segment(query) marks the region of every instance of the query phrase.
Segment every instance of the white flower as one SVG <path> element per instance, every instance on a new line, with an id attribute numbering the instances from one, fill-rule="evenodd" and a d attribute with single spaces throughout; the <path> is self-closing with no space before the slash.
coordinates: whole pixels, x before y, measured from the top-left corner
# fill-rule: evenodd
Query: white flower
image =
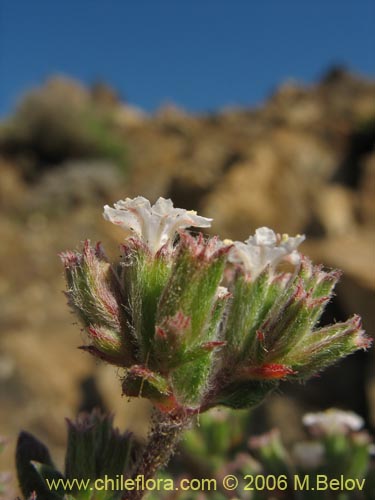
<path id="1" fill-rule="evenodd" d="M 198 216 L 195 211 L 189 211 L 182 209 L 174 208 L 171 200 L 160 197 L 152 207 L 150 203 L 146 198 L 139 196 L 133 199 L 128 198 L 121 200 L 114 204 L 114 208 L 105 204 L 103 215 L 105 219 L 121 227 L 128 232 L 127 237 L 132 236 L 136 236 L 144 242 L 154 255 L 163 245 L 167 244 L 171 247 L 178 229 L 192 226 L 197 227 L 210 227 L 212 219 Z"/>
<path id="2" fill-rule="evenodd" d="M 308 427 L 310 427 L 313 433 L 322 434 L 345 434 L 351 431 L 358 431 L 363 427 L 364 423 L 363 419 L 358 415 L 356 413 L 332 408 L 324 412 L 312 413 L 307 413 L 303 418 L 303 423 Z"/>
<path id="3" fill-rule="evenodd" d="M 255 235 L 248 238 L 245 243 L 239 242 L 234 242 L 232 251 L 230 253 L 229 260 L 234 263 L 239 263 L 243 264 L 245 269 L 251 276 L 253 280 L 268 266 L 275 268 L 282 260 L 286 260 L 295 266 L 299 265 L 301 258 L 297 248 L 304 240 L 306 236 L 300 235 L 294 237 L 290 237 L 286 234 L 282 235 L 277 234 L 272 230 L 266 227 L 263 227 L 256 230 Z"/>

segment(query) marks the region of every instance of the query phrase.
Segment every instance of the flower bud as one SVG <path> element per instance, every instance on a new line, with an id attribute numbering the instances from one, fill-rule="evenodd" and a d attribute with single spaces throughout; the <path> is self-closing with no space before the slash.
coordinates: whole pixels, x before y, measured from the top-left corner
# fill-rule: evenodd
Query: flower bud
<path id="1" fill-rule="evenodd" d="M 77 252 L 65 252 L 60 254 L 65 270 L 66 279 L 68 287 L 66 294 L 68 298 L 68 303 L 80 318 L 91 341 L 91 345 L 81 347 L 98 357 L 116 365 L 125 366 L 130 362 L 129 349 L 126 341 L 127 333 L 126 321 L 121 306 L 121 292 L 117 274 L 107 260 L 99 243 L 96 248 L 90 247 L 90 242 L 86 241 L 81 254 Z"/>

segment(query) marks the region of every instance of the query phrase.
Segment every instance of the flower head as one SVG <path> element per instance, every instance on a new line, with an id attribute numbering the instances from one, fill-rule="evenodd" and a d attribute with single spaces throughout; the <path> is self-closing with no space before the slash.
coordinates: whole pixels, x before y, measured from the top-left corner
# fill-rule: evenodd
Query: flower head
<path id="1" fill-rule="evenodd" d="M 269 265 L 273 270 L 282 260 L 286 260 L 296 266 L 300 263 L 301 257 L 296 248 L 304 241 L 305 237 L 301 235 L 294 237 L 290 237 L 285 234 L 283 235 L 277 234 L 272 230 L 266 227 L 263 227 L 256 230 L 255 235 L 248 238 L 245 243 L 239 242 L 234 242 L 229 261 L 236 263 L 241 263 L 246 271 L 254 281 Z"/>
<path id="2" fill-rule="evenodd" d="M 114 209 L 106 204 L 103 215 L 105 219 L 121 227 L 126 230 L 129 236 L 135 236 L 144 242 L 153 254 L 166 244 L 171 248 L 178 230 L 193 226 L 196 227 L 210 227 L 212 219 L 198 216 L 195 211 L 189 211 L 182 209 L 174 208 L 171 200 L 160 197 L 152 207 L 150 201 L 143 197 L 139 196 L 133 199 L 128 198 L 121 200 L 114 204 Z"/>
<path id="3" fill-rule="evenodd" d="M 171 201 L 160 198 L 153 206 L 143 197 L 116 202 L 114 208 L 104 206 L 104 218 L 126 229 L 128 239 L 123 245 L 121 258 L 113 264 L 108 261 L 101 246 L 93 247 L 86 241 L 82 253 L 68 251 L 61 255 L 65 268 L 69 304 L 82 321 L 90 343 L 84 350 L 122 369 L 122 387 L 124 395 L 148 397 L 162 411 L 202 412 L 219 405 L 235 408 L 251 407 L 257 404 L 284 379 L 305 380 L 342 357 L 369 346 L 371 341 L 363 332 L 359 316 L 355 316 L 347 321 L 320 328 L 316 326 L 339 278 L 338 271 L 324 271 L 321 266 L 315 266 L 296 250 L 305 237 L 282 236 L 265 227 L 258 229 L 245 243 L 235 242 L 189 234 L 185 228 L 192 226 L 209 227 L 211 220 L 181 209 L 174 208 Z M 293 274 L 277 266 L 286 260 L 296 267 Z"/>
<path id="4" fill-rule="evenodd" d="M 332 408 L 322 412 L 304 414 L 303 421 L 304 425 L 308 427 L 314 434 L 322 435 L 339 434 L 346 434 L 349 432 L 357 432 L 363 427 L 364 423 L 363 418 L 351 411 L 345 411 L 333 408 Z"/>

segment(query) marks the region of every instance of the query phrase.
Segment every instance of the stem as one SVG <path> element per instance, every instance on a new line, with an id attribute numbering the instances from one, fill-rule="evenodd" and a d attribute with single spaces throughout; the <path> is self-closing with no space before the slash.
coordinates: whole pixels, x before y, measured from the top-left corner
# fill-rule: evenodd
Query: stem
<path id="1" fill-rule="evenodd" d="M 139 461 L 132 478 L 136 480 L 138 476 L 142 476 L 144 484 L 149 479 L 153 478 L 158 470 L 166 465 L 174 452 L 183 432 L 188 426 L 192 417 L 191 415 L 177 415 L 165 414 L 155 410 L 152 420 L 152 427 L 149 436 L 148 442 Z M 141 500 L 148 490 L 139 489 L 134 491 L 124 493 L 121 500 Z"/>

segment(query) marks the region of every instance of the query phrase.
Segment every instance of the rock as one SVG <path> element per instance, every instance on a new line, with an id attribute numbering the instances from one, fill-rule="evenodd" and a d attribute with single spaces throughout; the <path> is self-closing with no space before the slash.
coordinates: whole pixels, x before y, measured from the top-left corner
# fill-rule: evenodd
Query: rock
<path id="1" fill-rule="evenodd" d="M 23 181 L 17 164 L 12 163 L 1 159 L 0 156 L 0 207 L 6 210 L 14 209 L 23 204 L 24 202 L 23 198 L 27 191 L 24 181 Z"/>
<path id="2" fill-rule="evenodd" d="M 57 167 L 49 169 L 37 185 L 28 192 L 29 202 L 29 206 L 31 210 L 42 210 L 57 214 L 58 213 L 63 214 L 80 206 L 104 203 L 117 193 L 121 196 L 121 186 L 124 185 L 124 179 L 118 167 L 110 162 L 102 160 L 81 161 L 77 160 L 75 161 L 68 161 Z"/>
<path id="3" fill-rule="evenodd" d="M 361 222 L 366 226 L 374 227 L 375 223 L 375 152 L 364 159 L 362 166 L 362 176 L 359 188 L 359 198 L 358 202 L 359 206 L 359 214 Z"/>
<path id="4" fill-rule="evenodd" d="M 342 186 L 329 184 L 321 187 L 314 197 L 315 207 L 315 213 L 320 223 L 323 227 L 327 236 L 338 236 L 348 234 L 356 231 L 357 222 L 355 215 L 355 193 L 347 188 Z"/>

